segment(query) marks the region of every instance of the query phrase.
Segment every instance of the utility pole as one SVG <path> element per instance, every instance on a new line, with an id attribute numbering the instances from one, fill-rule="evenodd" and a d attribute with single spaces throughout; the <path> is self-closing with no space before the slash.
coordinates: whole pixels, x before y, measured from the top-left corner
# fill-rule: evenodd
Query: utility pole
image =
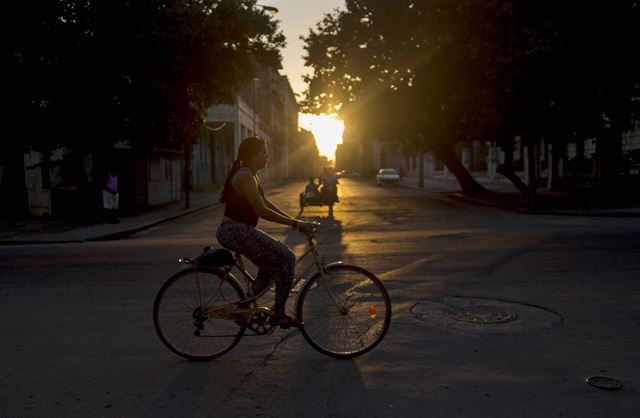
<path id="1" fill-rule="evenodd" d="M 528 165 L 527 169 L 528 175 L 528 205 L 530 210 L 535 211 L 537 206 L 537 174 L 536 169 L 537 155 L 536 144 L 532 138 L 528 138 L 527 145 L 527 159 Z"/>
<path id="2" fill-rule="evenodd" d="M 189 210 L 190 206 L 190 201 L 191 179 L 191 163 L 192 145 L 190 141 L 186 141 L 183 146 L 184 160 L 185 165 L 184 168 L 184 177 L 183 181 L 185 197 L 185 204 L 184 208 Z"/>
<path id="3" fill-rule="evenodd" d="M 252 108 L 253 122 L 252 120 L 253 128 L 253 136 L 257 136 L 256 127 L 256 104 L 257 88 L 257 84 L 259 80 L 259 78 L 254 78 L 253 81 Z"/>
<path id="4" fill-rule="evenodd" d="M 424 148 L 425 146 L 424 141 L 424 137 L 420 133 L 419 138 L 418 159 L 419 157 L 418 166 L 418 187 L 422 189 L 424 188 Z"/>

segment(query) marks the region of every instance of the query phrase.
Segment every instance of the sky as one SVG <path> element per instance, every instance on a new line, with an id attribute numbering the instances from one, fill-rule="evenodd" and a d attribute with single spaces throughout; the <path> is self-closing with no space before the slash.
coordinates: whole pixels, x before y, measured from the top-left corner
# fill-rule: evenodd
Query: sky
<path id="1" fill-rule="evenodd" d="M 287 46 L 282 50 L 283 60 L 281 73 L 287 76 L 294 92 L 300 101 L 306 85 L 301 77 L 305 74 L 310 73 L 311 69 L 304 66 L 303 56 L 305 52 L 303 48 L 304 42 L 299 37 L 308 35 L 309 29 L 322 19 L 324 15 L 338 9 L 344 9 L 344 0 L 259 0 L 257 4 L 276 7 L 279 11 L 274 17 L 280 21 L 280 27 L 286 38 Z M 330 116 L 316 117 L 300 114 L 299 123 L 301 127 L 312 131 L 316 139 L 320 153 L 333 161 L 336 144 L 341 143 L 342 132 L 344 128 L 343 123 Z"/>
<path id="2" fill-rule="evenodd" d="M 286 37 L 287 45 L 282 52 L 283 58 L 283 74 L 287 75 L 293 89 L 294 93 L 301 94 L 306 88 L 302 79 L 302 75 L 311 71 L 304 66 L 303 54 L 304 56 L 303 41 L 298 38 L 302 35 L 306 36 L 309 32 L 309 28 L 314 27 L 317 22 L 321 20 L 324 14 L 329 13 L 338 8 L 344 9 L 344 0 L 259 0 L 257 4 L 276 7 L 279 11 L 274 17 L 280 21 L 280 27 Z"/>

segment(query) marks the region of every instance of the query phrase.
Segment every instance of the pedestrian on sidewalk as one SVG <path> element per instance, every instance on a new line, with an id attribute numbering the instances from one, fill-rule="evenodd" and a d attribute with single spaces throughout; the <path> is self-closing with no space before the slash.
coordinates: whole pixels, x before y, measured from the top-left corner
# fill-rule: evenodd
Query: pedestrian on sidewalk
<path id="1" fill-rule="evenodd" d="M 104 186 L 102 191 L 103 205 L 106 217 L 110 223 L 119 223 L 120 221 L 118 217 L 119 199 L 118 177 L 116 172 L 115 165 L 111 165 L 105 172 L 104 181 Z"/>
<path id="2" fill-rule="evenodd" d="M 253 291 L 256 296 L 269 287 L 272 282 L 276 282 L 276 293 L 272 324 L 286 328 L 299 325 L 296 320 L 285 313 L 285 305 L 293 283 L 296 259 L 295 255 L 287 245 L 264 232 L 256 228 L 259 218 L 290 226 L 299 231 L 311 231 L 316 227 L 315 223 L 298 220 L 282 211 L 267 198 L 257 176 L 257 172 L 266 166 L 269 157 L 265 141 L 255 136 L 244 139 L 239 147 L 237 156 L 227 177 L 222 191 L 221 200 L 225 205 L 224 215 L 216 234 L 218 242 L 229 250 L 242 254 L 259 268 Z"/>

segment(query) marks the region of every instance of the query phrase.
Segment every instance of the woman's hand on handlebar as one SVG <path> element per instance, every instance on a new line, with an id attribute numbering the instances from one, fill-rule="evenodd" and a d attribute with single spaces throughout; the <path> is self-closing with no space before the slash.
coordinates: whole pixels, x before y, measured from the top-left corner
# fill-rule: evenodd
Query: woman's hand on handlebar
<path id="1" fill-rule="evenodd" d="M 298 220 L 297 223 L 297 230 L 302 233 L 309 234 L 314 232 L 319 228 L 320 224 L 319 222 L 315 221 L 304 221 Z"/>

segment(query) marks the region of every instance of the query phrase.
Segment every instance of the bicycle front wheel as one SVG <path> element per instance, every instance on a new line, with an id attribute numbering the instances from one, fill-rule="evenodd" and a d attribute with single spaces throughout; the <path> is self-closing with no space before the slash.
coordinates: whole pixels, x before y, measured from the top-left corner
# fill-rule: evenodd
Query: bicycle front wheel
<path id="1" fill-rule="evenodd" d="M 324 275 L 317 273 L 305 285 L 301 291 L 297 305 L 297 318 L 305 323 L 301 331 L 306 340 L 317 350 L 326 355 L 337 358 L 352 358 L 363 354 L 374 348 L 383 338 L 389 328 L 391 317 L 391 304 L 389 296 L 381 281 L 372 273 L 360 267 L 347 265 L 335 265 L 327 268 Z"/>
<path id="2" fill-rule="evenodd" d="M 240 340 L 244 334 L 246 323 L 243 319 L 230 319 L 228 315 L 216 315 L 216 313 L 235 308 L 244 297 L 244 293 L 235 280 L 215 270 L 190 268 L 175 274 L 160 289 L 154 302 L 153 317 L 155 328 L 162 342 L 174 353 L 191 360 L 210 360 L 221 356 L 231 350 Z"/>

